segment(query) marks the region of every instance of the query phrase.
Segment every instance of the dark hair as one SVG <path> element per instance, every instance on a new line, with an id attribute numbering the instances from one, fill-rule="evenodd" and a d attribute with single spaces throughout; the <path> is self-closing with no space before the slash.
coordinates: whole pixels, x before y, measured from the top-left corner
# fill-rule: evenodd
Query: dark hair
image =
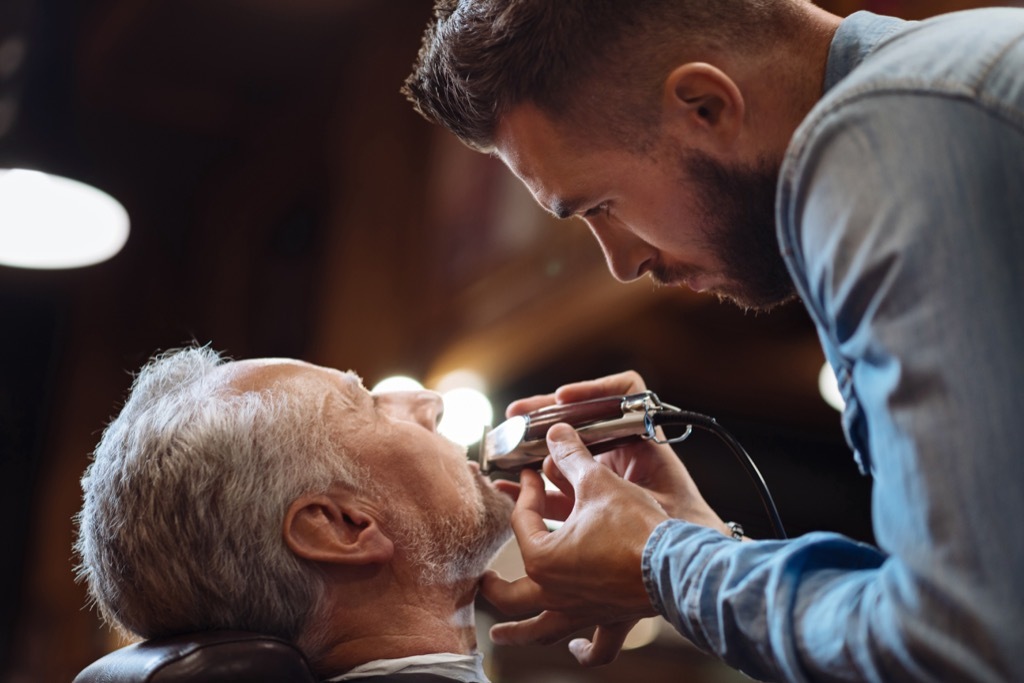
<path id="1" fill-rule="evenodd" d="M 756 53 L 781 38 L 794 9 L 802 0 L 436 0 L 434 17 L 427 29 L 413 72 L 401 90 L 424 117 L 447 128 L 471 147 L 490 150 L 500 117 L 520 104 L 531 103 L 559 122 L 617 139 L 642 137 L 657 120 L 656 101 L 667 72 L 693 55 L 727 51 Z"/>

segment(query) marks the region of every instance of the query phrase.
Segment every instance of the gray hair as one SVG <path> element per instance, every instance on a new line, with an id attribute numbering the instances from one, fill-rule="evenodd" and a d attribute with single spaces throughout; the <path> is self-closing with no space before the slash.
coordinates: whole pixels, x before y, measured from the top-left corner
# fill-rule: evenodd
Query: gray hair
<path id="1" fill-rule="evenodd" d="M 591 145 L 615 143 L 640 148 L 647 146 L 658 118 L 656 105 L 664 79 L 684 55 L 693 55 L 693 50 L 757 54 L 783 39 L 791 29 L 789 21 L 804 0 L 467 0 L 436 0 L 433 19 L 427 29 L 412 73 L 401 90 L 425 118 L 450 130 L 471 147 L 489 152 L 501 117 L 521 104 L 532 103 Z"/>
<path id="2" fill-rule="evenodd" d="M 235 392 L 226 390 L 214 371 L 224 362 L 218 353 L 204 346 L 169 351 L 153 358 L 137 375 L 122 411 L 106 428 L 81 483 L 85 500 L 78 516 L 78 572 L 105 621 L 145 638 L 183 632 L 222 628 L 252 630 L 296 641 L 307 650 L 321 639 L 319 607 L 326 584 L 318 570 L 289 551 L 282 538 L 282 523 L 289 503 L 305 492 L 322 492 L 338 481 L 359 491 L 368 489 L 370 477 L 347 457 L 327 426 L 312 417 L 301 401 L 286 392 Z"/>

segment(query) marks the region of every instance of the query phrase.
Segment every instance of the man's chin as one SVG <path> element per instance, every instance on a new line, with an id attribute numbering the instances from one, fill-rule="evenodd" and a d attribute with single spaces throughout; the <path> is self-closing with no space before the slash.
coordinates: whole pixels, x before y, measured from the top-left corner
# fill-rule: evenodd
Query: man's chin
<path id="1" fill-rule="evenodd" d="M 717 281 L 713 278 L 703 275 L 683 275 L 660 277 L 652 274 L 652 279 L 657 285 L 688 289 L 699 294 L 707 294 L 715 297 L 720 301 L 730 303 L 746 311 L 766 312 L 797 299 L 795 291 L 791 286 L 778 286 L 769 291 L 756 290 L 748 284 L 729 280 Z"/>

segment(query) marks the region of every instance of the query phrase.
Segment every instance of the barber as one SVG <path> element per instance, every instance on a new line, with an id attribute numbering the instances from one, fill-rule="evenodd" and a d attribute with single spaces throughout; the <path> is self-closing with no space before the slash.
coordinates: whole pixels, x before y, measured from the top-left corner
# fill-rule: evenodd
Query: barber
<path id="1" fill-rule="evenodd" d="M 618 651 L 632 619 L 660 613 L 695 644 L 758 679 L 852 681 L 1024 681 L 1024 533 L 1022 392 L 1024 365 L 1024 9 L 984 9 L 910 22 L 859 11 L 844 20 L 802 0 L 558 0 L 439 1 L 406 93 L 424 116 L 447 127 L 473 148 L 498 156 L 552 214 L 583 219 L 601 245 L 612 273 L 623 282 L 647 275 L 664 284 L 691 287 L 760 311 L 798 297 L 808 309 L 846 401 L 842 424 L 858 465 L 873 478 L 873 524 L 877 547 L 822 531 L 786 541 L 738 542 L 665 449 L 643 444 L 595 460 L 568 426 L 551 427 L 546 468 L 562 495 L 546 497 L 536 476 L 524 472 L 514 522 L 529 576 L 511 584 L 492 576 L 483 585 L 484 596 L 512 615 L 540 615 L 493 628 L 498 643 L 555 642 L 589 623 L 598 626 L 593 638 L 569 643 L 582 664 L 607 663 Z M 643 388 L 639 376 L 628 374 L 576 385 L 512 406 L 510 411 Z M 547 532 L 542 517 L 565 517 L 560 530 Z"/>

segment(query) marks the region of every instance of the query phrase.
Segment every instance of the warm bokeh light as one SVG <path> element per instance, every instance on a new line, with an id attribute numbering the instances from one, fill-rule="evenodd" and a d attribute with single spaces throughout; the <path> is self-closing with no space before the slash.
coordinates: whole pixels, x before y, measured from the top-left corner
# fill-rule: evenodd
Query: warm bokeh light
<path id="1" fill-rule="evenodd" d="M 435 384 L 434 389 L 442 394 L 453 389 L 469 388 L 485 394 L 487 393 L 487 387 L 486 382 L 480 374 L 474 371 L 466 369 L 457 369 L 442 376 Z"/>
<path id="2" fill-rule="evenodd" d="M 438 427 L 440 433 L 457 443 L 467 446 L 476 442 L 482 437 L 484 428 L 492 424 L 493 410 L 490 400 L 479 390 L 467 387 L 449 389 L 442 394 L 444 402 L 444 414 Z"/>
<path id="3" fill-rule="evenodd" d="M 374 393 L 383 393 L 405 391 L 416 391 L 424 389 L 423 385 L 418 381 L 411 377 L 400 375 L 395 375 L 383 379 L 376 383 L 371 390 Z"/>
<path id="4" fill-rule="evenodd" d="M 0 170 L 0 265 L 36 269 L 58 269 L 82 267 L 105 261 L 119 252 L 126 242 L 129 231 L 128 214 L 122 205 L 109 195 L 85 183 L 32 170 Z"/>

